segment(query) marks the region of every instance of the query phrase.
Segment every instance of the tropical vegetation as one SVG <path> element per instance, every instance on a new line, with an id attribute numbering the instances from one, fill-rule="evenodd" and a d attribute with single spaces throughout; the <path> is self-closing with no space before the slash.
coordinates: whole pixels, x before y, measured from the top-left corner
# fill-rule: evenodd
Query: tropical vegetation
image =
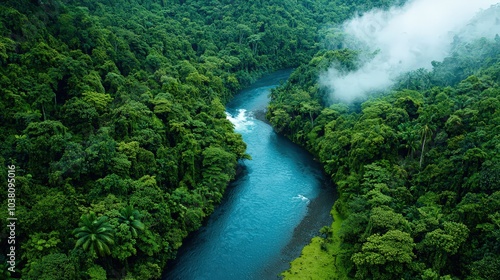
<path id="1" fill-rule="evenodd" d="M 402 74 L 395 86 L 388 90 L 376 93 L 363 100 L 347 104 L 328 98 L 329 90 L 320 86 L 317 78 L 333 65 L 348 73 L 358 68 L 360 51 L 339 48 L 321 51 L 308 63 L 298 67 L 286 84 L 272 92 L 272 100 L 267 116 L 277 131 L 304 146 L 320 160 L 336 185 L 339 195 L 333 210 L 337 219 L 325 236 L 316 238 L 284 275 L 286 279 L 305 279 L 310 271 L 322 271 L 324 275 L 310 279 L 499 279 L 500 213 L 500 36 L 493 38 L 480 38 L 472 41 L 457 36 L 452 44 L 450 56 L 441 61 L 434 61 L 432 70 L 420 69 Z M 322 249 L 325 259 L 321 263 L 329 269 L 311 268 L 314 248 Z M 485 12 L 498 14 L 500 9 L 498 5 Z"/>
<path id="2" fill-rule="evenodd" d="M 320 255 L 322 269 L 313 262 L 295 262 L 312 268 L 293 268 L 287 277 L 305 278 L 304 271 L 314 271 L 311 278 L 410 279 L 500 279 L 500 189 L 499 126 L 500 38 L 467 42 L 455 41 L 455 52 L 443 61 L 433 62 L 433 70 L 418 70 L 402 75 L 395 88 L 351 105 L 325 102 L 327 92 L 317 84 L 317 76 L 334 63 L 346 71 L 356 70 L 360 53 L 335 43 L 340 31 L 336 26 L 355 14 L 377 7 L 385 9 L 405 1 L 373 0 L 301 0 L 217 1 L 196 0 L 5 0 L 0 3 L 0 178 L 7 178 L 7 166 L 16 165 L 15 189 L 16 243 L 16 271 L 12 273 L 1 266 L 3 278 L 42 279 L 159 279 L 187 235 L 198 228 L 221 201 L 228 183 L 236 177 L 238 162 L 249 158 L 245 144 L 226 117 L 224 106 L 236 92 L 264 74 L 277 69 L 297 67 L 288 82 L 273 92 L 268 118 L 277 131 L 305 147 L 319 159 L 338 188 L 339 198 L 333 210 L 336 222 L 315 238 L 306 252 Z M 6 241 L 8 211 L 0 211 L 1 262 L 11 248 Z M 0 208 L 8 209 L 8 199 L 0 199 Z M 7 188 L 1 188 L 0 197 L 8 198 Z"/>

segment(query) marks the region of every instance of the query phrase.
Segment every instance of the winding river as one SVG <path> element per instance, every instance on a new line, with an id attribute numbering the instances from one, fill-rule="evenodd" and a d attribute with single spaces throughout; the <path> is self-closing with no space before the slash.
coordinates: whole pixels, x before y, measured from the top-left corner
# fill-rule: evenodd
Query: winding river
<path id="1" fill-rule="evenodd" d="M 247 145 L 247 151 L 253 159 L 242 162 L 243 170 L 236 180 L 229 186 L 221 204 L 210 217 L 203 227 L 188 237 L 180 249 L 176 260 L 169 264 L 169 268 L 162 279 L 198 280 L 277 279 L 278 274 L 289 267 L 289 262 L 300 255 L 301 248 L 315 235 L 322 226 L 332 222 L 329 212 L 334 202 L 334 192 L 330 182 L 325 177 L 320 166 L 308 152 L 281 136 L 277 135 L 269 124 L 261 120 L 264 110 L 268 103 L 270 90 L 278 85 L 290 75 L 289 69 L 268 75 L 237 95 L 227 106 L 228 119 L 234 124 L 237 132 L 241 133 Z"/>

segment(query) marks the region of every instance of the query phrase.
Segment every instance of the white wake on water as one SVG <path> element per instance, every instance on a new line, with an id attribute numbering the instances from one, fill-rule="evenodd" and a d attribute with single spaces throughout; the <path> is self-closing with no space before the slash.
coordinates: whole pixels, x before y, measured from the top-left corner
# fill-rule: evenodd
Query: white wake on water
<path id="1" fill-rule="evenodd" d="M 300 194 L 295 197 L 293 197 L 293 199 L 298 200 L 299 199 L 304 202 L 306 202 L 306 204 L 309 204 L 310 200 L 306 197 L 303 195 Z"/>
<path id="2" fill-rule="evenodd" d="M 239 113 L 235 116 L 231 115 L 230 113 L 226 112 L 227 119 L 235 126 L 235 130 L 239 132 L 244 132 L 250 130 L 254 125 L 254 119 L 252 115 L 248 113 L 246 109 L 239 109 L 238 112 Z"/>

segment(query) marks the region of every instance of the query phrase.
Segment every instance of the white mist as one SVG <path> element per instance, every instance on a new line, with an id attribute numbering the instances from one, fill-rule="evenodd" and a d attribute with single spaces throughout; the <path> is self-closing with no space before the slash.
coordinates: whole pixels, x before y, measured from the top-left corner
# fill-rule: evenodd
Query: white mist
<path id="1" fill-rule="evenodd" d="M 333 66 L 320 76 L 320 84 L 330 90 L 330 98 L 346 102 L 351 102 L 357 98 L 364 97 L 370 92 L 384 90 L 391 86 L 396 78 L 402 73 L 422 68 L 430 69 L 432 60 L 440 61 L 447 56 L 453 37 L 460 32 L 465 30 L 478 34 L 466 34 L 470 38 L 482 36 L 489 33 L 500 33 L 496 26 L 478 24 L 475 28 L 466 28 L 471 19 L 479 12 L 488 8 L 492 5 L 498 3 L 498 0 L 416 0 L 408 2 L 405 6 L 393 8 L 387 11 L 373 10 L 362 15 L 354 18 L 343 25 L 343 30 L 348 38 L 347 47 L 370 52 L 375 54 L 373 58 L 365 62 L 361 61 L 362 66 L 358 70 L 345 74 L 340 72 Z"/>

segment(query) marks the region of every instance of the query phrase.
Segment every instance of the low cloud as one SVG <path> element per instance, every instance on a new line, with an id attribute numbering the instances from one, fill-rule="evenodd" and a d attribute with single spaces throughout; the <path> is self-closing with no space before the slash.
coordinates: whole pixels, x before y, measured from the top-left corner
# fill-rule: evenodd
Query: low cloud
<path id="1" fill-rule="evenodd" d="M 357 49 L 369 54 L 367 61 L 361 61 L 361 67 L 356 71 L 344 73 L 333 66 L 320 76 L 320 84 L 331 91 L 330 99 L 346 102 L 350 102 L 358 98 L 362 98 L 371 92 L 381 91 L 390 87 L 396 78 L 402 73 L 422 68 L 430 69 L 432 60 L 438 61 L 443 60 L 449 52 L 454 36 L 469 37 L 490 36 L 500 32 L 498 25 L 488 22 L 470 24 L 475 15 L 482 10 L 486 9 L 499 2 L 491 0 L 414 0 L 401 7 L 395 7 L 387 11 L 375 10 L 368 12 L 345 23 L 342 28 L 345 34 L 345 40 L 344 45 L 349 48 Z"/>

